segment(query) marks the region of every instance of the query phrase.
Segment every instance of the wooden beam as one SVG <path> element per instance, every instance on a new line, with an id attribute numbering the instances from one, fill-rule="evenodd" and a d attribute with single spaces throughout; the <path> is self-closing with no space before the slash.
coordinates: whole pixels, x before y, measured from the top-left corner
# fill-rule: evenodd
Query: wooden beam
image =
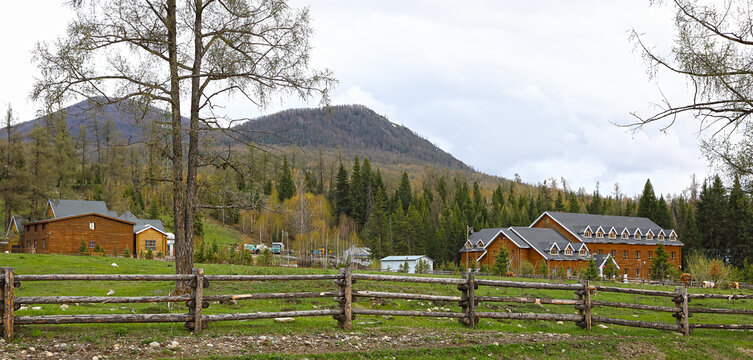
<path id="1" fill-rule="evenodd" d="M 15 323 L 20 325 L 39 324 L 68 324 L 91 323 L 146 323 L 169 322 L 184 322 L 192 319 L 189 314 L 89 314 L 85 315 L 60 315 L 38 316 L 16 316 Z"/>
<path id="2" fill-rule="evenodd" d="M 1 318 L 3 337 L 8 342 L 12 340 L 14 336 L 14 310 L 15 305 L 14 296 L 14 290 L 15 284 L 13 268 L 5 267 L 0 269 L 2 272 L 2 277 L 3 281 L 2 288 L 0 288 L 0 293 L 2 293 L 2 320 Z"/>
<path id="3" fill-rule="evenodd" d="M 402 276 L 386 275 L 364 274 L 353 274 L 353 279 L 362 280 L 384 281 L 399 282 L 425 283 L 444 284 L 463 284 L 467 281 L 462 279 L 444 278 L 420 277 L 416 276 Z"/>

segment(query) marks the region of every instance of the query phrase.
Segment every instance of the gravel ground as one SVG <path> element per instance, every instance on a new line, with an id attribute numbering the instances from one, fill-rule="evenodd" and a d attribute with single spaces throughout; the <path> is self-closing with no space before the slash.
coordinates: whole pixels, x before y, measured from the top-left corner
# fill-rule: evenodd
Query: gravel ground
<path id="1" fill-rule="evenodd" d="M 487 332 L 479 331 L 472 333 L 445 332 L 434 329 L 407 329 L 398 333 L 392 332 L 388 333 L 376 332 L 368 334 L 360 332 L 327 334 L 266 335 L 254 336 L 237 336 L 229 335 L 214 337 L 181 336 L 167 339 L 160 343 L 121 338 L 99 343 L 82 342 L 73 338 L 67 339 L 63 337 L 31 339 L 26 339 L 10 344 L 0 341 L 0 359 L 89 359 L 93 360 L 112 359 L 145 359 L 173 357 L 182 358 L 192 358 L 214 355 L 229 356 L 259 353 L 324 353 L 416 348 L 431 348 L 479 344 L 532 343 L 583 340 L 599 341 L 597 337 L 547 333 L 527 334 L 512 334 L 500 332 Z"/>

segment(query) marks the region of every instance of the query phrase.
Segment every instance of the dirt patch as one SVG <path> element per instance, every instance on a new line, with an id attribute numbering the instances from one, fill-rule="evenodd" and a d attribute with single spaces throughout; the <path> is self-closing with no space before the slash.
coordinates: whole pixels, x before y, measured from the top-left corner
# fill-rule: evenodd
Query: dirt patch
<path id="1" fill-rule="evenodd" d="M 653 345 L 647 342 L 641 341 L 636 341 L 634 342 L 630 342 L 620 343 L 617 348 L 618 349 L 618 353 L 622 359 L 643 359 L 664 360 L 667 356 Z"/>
<path id="2" fill-rule="evenodd" d="M 235 356 L 268 353 L 285 353 L 290 354 L 313 353 L 325 353 L 404 349 L 417 348 L 434 348 L 481 344 L 485 345 L 498 344 L 596 340 L 598 337 L 548 333 L 530 334 L 514 334 L 499 332 L 486 332 L 462 333 L 432 329 L 407 329 L 403 331 L 363 333 L 365 332 L 310 334 L 239 336 L 227 335 L 215 337 L 203 336 L 182 336 L 166 339 L 160 342 L 122 338 L 100 343 L 83 342 L 79 339 L 73 338 L 57 337 L 53 339 L 26 339 L 10 344 L 0 343 L 0 359 L 16 358 L 21 359 L 92 359 L 96 356 L 98 360 L 107 359 L 145 359 L 173 357 L 189 358 L 211 356 Z"/>

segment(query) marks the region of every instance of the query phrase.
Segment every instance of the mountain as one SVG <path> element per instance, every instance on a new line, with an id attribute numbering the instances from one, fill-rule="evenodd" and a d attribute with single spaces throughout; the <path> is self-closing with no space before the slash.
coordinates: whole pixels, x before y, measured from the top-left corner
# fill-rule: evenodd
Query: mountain
<path id="1" fill-rule="evenodd" d="M 465 171 L 472 171 L 470 167 L 406 127 L 391 122 L 383 116 L 362 105 L 341 105 L 322 108 L 292 109 L 261 117 L 234 126 L 233 131 L 242 132 L 257 143 L 277 148 L 291 148 L 304 149 L 303 153 L 309 153 L 314 149 L 323 150 L 330 154 L 337 152 L 347 159 L 357 155 L 364 156 L 381 163 L 427 165 Z M 96 100 L 86 100 L 63 109 L 49 117 L 41 117 L 17 125 L 17 131 L 27 135 L 37 124 L 42 125 L 52 117 L 64 114 L 67 126 L 72 136 L 77 136 L 82 125 L 87 127 L 87 137 L 94 139 L 95 130 L 101 134 L 104 126 L 108 123 L 126 139 L 132 142 L 142 138 L 147 124 L 166 119 L 163 111 L 153 107 L 144 108 L 135 103 L 129 102 L 114 104 L 99 105 Z"/>
<path id="2" fill-rule="evenodd" d="M 292 109 L 261 117 L 238 125 L 233 129 L 245 132 L 253 140 L 262 144 L 274 146 L 298 146 L 306 148 L 338 148 L 345 154 L 360 153 L 389 163 L 390 157 L 416 164 L 424 163 L 459 170 L 472 170 L 467 165 L 415 133 L 407 127 L 393 123 L 365 106 L 359 105 L 339 105 L 327 108 L 309 109 Z"/>

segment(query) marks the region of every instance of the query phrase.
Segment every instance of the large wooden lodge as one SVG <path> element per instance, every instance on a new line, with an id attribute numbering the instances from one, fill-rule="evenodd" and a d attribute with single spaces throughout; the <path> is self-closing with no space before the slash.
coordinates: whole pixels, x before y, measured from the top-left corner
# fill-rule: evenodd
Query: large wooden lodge
<path id="1" fill-rule="evenodd" d="M 89 253 L 99 249 L 106 254 L 122 254 L 126 251 L 135 256 L 141 255 L 150 250 L 154 253 L 161 252 L 168 255 L 167 236 L 161 220 L 140 219 L 129 212 L 119 213 L 109 210 L 103 201 L 66 200 L 48 200 L 44 219 L 30 221 L 18 216 L 12 217 L 6 232 L 9 251 L 23 253 L 66 254 L 80 254 L 82 241 Z"/>
<path id="2" fill-rule="evenodd" d="M 632 278 L 650 278 L 651 261 L 659 243 L 663 244 L 673 266 L 680 268 L 683 244 L 674 230 L 662 228 L 648 218 L 567 213 L 559 212 L 545 212 L 528 227 L 516 227 L 484 229 L 470 234 L 460 253 L 462 263 L 469 267 L 473 261 L 478 268 L 483 264 L 492 266 L 497 254 L 503 247 L 507 249 L 511 258 L 511 269 L 518 269 L 523 262 L 528 262 L 538 269 L 545 262 L 549 274 L 555 274 L 561 269 L 569 276 L 574 276 L 580 270 L 585 268 L 592 255 L 600 268 L 608 261 L 613 261 L 617 266 L 620 275 Z"/>

